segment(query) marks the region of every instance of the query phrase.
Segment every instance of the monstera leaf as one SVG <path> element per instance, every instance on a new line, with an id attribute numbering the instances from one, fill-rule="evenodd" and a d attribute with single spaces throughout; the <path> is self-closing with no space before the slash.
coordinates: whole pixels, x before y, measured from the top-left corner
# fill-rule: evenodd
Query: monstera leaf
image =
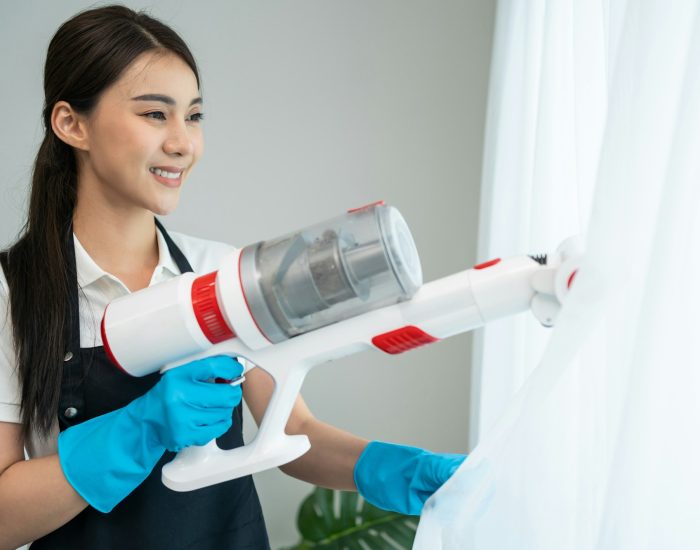
<path id="1" fill-rule="evenodd" d="M 356 493 L 336 491 L 317 487 L 304 501 L 299 509 L 297 523 L 302 539 L 297 545 L 282 550 L 330 549 L 337 550 L 364 550 L 368 548 L 375 550 L 395 550 L 399 548 L 411 549 L 418 524 L 418 518 L 385 511 L 373 506 Z"/>

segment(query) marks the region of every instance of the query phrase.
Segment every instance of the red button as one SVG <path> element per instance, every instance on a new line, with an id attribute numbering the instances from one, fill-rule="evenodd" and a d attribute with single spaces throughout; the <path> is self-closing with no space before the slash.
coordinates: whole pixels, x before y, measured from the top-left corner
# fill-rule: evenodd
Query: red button
<path id="1" fill-rule="evenodd" d="M 439 339 L 432 336 L 417 327 L 408 325 L 402 328 L 378 335 L 373 338 L 372 342 L 375 346 L 389 354 L 398 354 L 431 343 L 437 342 Z"/>
<path id="2" fill-rule="evenodd" d="M 474 269 L 481 270 L 479 269 L 484 269 L 494 265 L 500 262 L 501 261 L 500 257 L 495 259 L 491 260 L 474 266 Z"/>

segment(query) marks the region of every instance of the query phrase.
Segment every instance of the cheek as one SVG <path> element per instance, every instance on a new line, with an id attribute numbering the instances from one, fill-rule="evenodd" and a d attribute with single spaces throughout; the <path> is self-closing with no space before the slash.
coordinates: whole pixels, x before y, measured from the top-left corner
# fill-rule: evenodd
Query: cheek
<path id="1" fill-rule="evenodd" d="M 194 152 L 195 159 L 199 159 L 204 152 L 204 138 L 201 130 L 195 137 L 194 144 L 195 154 Z"/>
<path id="2" fill-rule="evenodd" d="M 109 166 L 120 171 L 129 170 L 141 166 L 143 157 L 152 145 L 149 142 L 148 135 L 135 125 L 113 120 L 102 134 L 102 138 L 99 142 L 99 150 L 100 164 Z"/>
<path id="3" fill-rule="evenodd" d="M 193 165 L 200 159 L 204 152 L 204 141 L 201 132 L 196 135 L 192 137 L 193 153 Z"/>

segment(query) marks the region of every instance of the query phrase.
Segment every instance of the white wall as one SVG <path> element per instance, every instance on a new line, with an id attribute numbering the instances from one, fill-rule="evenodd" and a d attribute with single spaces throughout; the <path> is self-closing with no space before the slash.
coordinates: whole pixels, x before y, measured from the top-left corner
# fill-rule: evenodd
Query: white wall
<path id="1" fill-rule="evenodd" d="M 484 258 L 475 258 L 482 139 L 495 0 L 329 0 L 209 2 L 157 1 L 124 3 L 134 8 L 145 8 L 177 29 L 190 45 L 202 69 L 207 153 L 185 188 L 179 210 L 164 221 L 169 228 L 238 245 L 272 237 L 379 199 L 399 207 L 411 227 L 421 255 L 426 281 L 463 269 Z M 379 353 L 356 356 L 311 371 L 302 393 L 317 417 L 365 437 L 419 445 L 439 451 L 467 452 L 470 335 L 464 335 L 394 358 Z M 0 22 L 0 101 L 4 109 L 0 135 L 0 246 L 12 242 L 21 225 L 31 164 L 41 135 L 42 71 L 47 43 L 61 22 L 78 11 L 97 4 L 80 0 L 4 2 Z M 298 504 L 311 487 L 273 470 L 256 476 L 273 547 L 296 542 L 295 516 Z"/>

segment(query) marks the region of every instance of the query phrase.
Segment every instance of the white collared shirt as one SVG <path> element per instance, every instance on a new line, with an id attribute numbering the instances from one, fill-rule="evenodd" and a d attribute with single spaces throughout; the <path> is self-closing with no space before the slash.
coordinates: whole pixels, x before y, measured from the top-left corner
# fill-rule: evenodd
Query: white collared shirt
<path id="1" fill-rule="evenodd" d="M 109 302 L 130 292 L 126 285 L 115 276 L 102 270 L 89 255 L 74 235 L 76 270 L 79 287 L 80 343 L 81 348 L 90 348 L 102 345 L 99 327 L 104 310 Z M 9 302 L 7 282 L 0 265 L 0 422 L 20 423 L 20 387 L 16 369 L 16 361 L 9 310 Z M 169 235 L 190 263 L 195 273 L 204 274 L 219 269 L 223 257 L 236 249 L 225 243 L 197 238 L 169 231 Z M 166 241 L 161 232 L 157 231 L 159 260 L 148 286 L 163 282 L 181 273 L 168 250 Z M 56 440 L 58 433 L 57 421 L 48 440 L 41 440 L 35 434 L 27 444 L 27 451 L 30 457 L 43 456 L 56 452 Z"/>

